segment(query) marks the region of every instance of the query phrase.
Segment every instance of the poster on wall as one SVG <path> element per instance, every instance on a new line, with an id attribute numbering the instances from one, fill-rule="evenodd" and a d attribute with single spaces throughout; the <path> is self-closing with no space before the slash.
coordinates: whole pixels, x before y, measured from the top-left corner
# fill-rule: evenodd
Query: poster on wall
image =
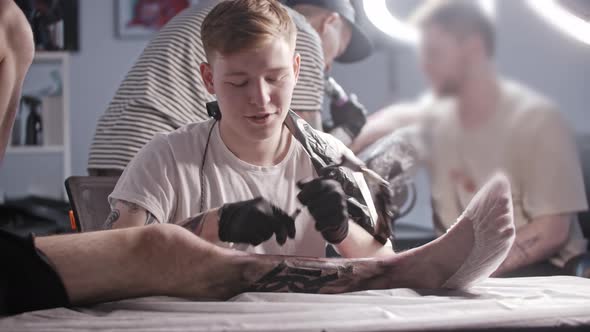
<path id="1" fill-rule="evenodd" d="M 116 10 L 115 14 L 116 34 L 119 39 L 137 38 L 148 38 L 155 32 L 159 30 L 173 17 L 186 8 L 199 2 L 196 0 L 117 0 L 115 8 Z"/>

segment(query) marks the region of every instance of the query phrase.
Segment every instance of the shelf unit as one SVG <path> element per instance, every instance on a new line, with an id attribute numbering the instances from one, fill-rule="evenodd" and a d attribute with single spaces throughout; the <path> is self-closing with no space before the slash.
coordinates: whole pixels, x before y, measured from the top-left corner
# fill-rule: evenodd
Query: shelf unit
<path id="1" fill-rule="evenodd" d="M 58 145 L 52 145 L 48 146 L 25 146 L 13 147 L 9 147 L 6 152 L 8 154 L 16 154 L 39 153 L 60 153 L 64 152 L 64 146 Z"/>
<path id="2" fill-rule="evenodd" d="M 4 163 L 8 163 L 12 162 L 12 166 L 7 174 L 2 174 L 1 181 L 6 182 L 19 182 L 20 180 L 13 177 L 19 177 L 19 158 L 29 158 L 30 161 L 32 157 L 39 161 L 39 166 L 49 167 L 43 163 L 43 158 L 49 155 L 60 154 L 62 167 L 61 170 L 61 179 L 52 179 L 47 182 L 55 182 L 55 185 L 60 185 L 60 189 L 54 188 L 40 188 L 49 192 L 60 192 L 60 197 L 53 197 L 56 198 L 67 199 L 63 185 L 64 180 L 71 175 L 71 149 L 70 126 L 70 87 L 69 83 L 70 77 L 70 53 L 61 51 L 37 51 L 27 77 L 23 91 L 26 91 L 27 85 L 27 78 L 34 82 L 35 78 L 29 78 L 28 76 L 33 75 L 34 67 L 41 64 L 58 67 L 61 79 L 62 131 L 63 144 L 57 145 L 35 146 L 22 145 L 16 146 L 8 146 Z M 9 198 L 22 195 L 24 193 L 16 194 L 14 192 L 15 184 L 9 185 L 0 182 L 0 191 Z M 29 192 L 31 187 L 38 188 L 29 183 L 24 194 L 37 194 Z M 22 179 L 23 186 L 27 186 L 27 179 Z M 38 174 L 34 174 L 37 178 L 42 177 L 41 170 Z M 31 165 L 26 165 L 25 162 L 20 161 L 24 168 Z"/>
<path id="3" fill-rule="evenodd" d="M 34 62 L 47 61 L 68 61 L 69 59 L 69 54 L 68 52 L 60 51 L 37 51 L 34 58 Z"/>

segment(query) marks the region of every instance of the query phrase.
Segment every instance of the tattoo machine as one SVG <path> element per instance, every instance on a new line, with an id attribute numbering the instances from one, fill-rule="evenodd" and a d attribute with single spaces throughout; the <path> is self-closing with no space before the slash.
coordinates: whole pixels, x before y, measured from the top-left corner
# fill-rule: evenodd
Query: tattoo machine
<path id="1" fill-rule="evenodd" d="M 377 211 L 374 211 L 376 218 L 378 228 L 385 228 L 386 234 L 391 234 L 391 229 L 390 222 L 393 218 L 393 214 L 391 208 L 391 203 L 393 199 L 393 193 L 390 186 L 390 183 L 377 173 L 369 168 L 359 159 L 355 155 L 343 154 L 341 161 L 339 164 L 324 167 L 328 169 L 336 167 L 345 167 L 355 172 L 360 172 L 369 181 L 377 184 L 378 190 L 375 194 L 376 198 L 375 207 Z M 368 209 L 371 209 L 370 204 Z"/>

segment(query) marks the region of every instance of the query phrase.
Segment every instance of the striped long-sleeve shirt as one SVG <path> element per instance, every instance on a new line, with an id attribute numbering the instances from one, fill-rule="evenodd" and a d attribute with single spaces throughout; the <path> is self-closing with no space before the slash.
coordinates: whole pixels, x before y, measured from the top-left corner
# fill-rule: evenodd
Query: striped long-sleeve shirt
<path id="1" fill-rule="evenodd" d="M 151 140 L 156 133 L 172 131 L 186 124 L 208 119 L 205 103 L 213 100 L 214 96 L 207 92 L 199 72 L 199 65 L 206 60 L 200 35 L 202 22 L 212 7 L 195 6 L 187 9 L 171 20 L 154 38 L 147 46 L 123 81 L 103 116 L 99 120 L 89 155 L 88 168 L 99 170 L 103 169 L 122 170 L 143 146 Z M 299 79 L 294 91 L 291 108 L 296 111 L 320 111 L 322 106 L 323 90 L 323 53 L 319 37 L 303 16 L 288 8 L 297 29 L 296 51 L 301 55 L 301 66 Z"/>

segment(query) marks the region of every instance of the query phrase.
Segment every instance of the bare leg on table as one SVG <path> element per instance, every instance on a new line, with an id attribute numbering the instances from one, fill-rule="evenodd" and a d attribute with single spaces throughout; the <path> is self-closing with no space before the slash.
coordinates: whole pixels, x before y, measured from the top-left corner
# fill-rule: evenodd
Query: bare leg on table
<path id="1" fill-rule="evenodd" d="M 281 256 L 254 255 L 221 248 L 203 240 L 179 226 L 166 224 L 91 233 L 37 238 L 36 244 L 52 261 L 64 283 L 72 304 L 76 305 L 135 297 L 159 295 L 215 299 L 226 299 L 246 291 L 304 292 L 311 293 L 339 293 L 372 289 L 406 288 L 461 288 L 488 276 L 501 263 L 510 248 L 514 235 L 509 185 L 504 177 L 496 177 L 477 195 L 452 229 L 437 240 L 418 248 L 384 258 L 360 259 L 323 259 Z M 479 257 L 483 251 L 494 253 L 489 257 Z"/>

